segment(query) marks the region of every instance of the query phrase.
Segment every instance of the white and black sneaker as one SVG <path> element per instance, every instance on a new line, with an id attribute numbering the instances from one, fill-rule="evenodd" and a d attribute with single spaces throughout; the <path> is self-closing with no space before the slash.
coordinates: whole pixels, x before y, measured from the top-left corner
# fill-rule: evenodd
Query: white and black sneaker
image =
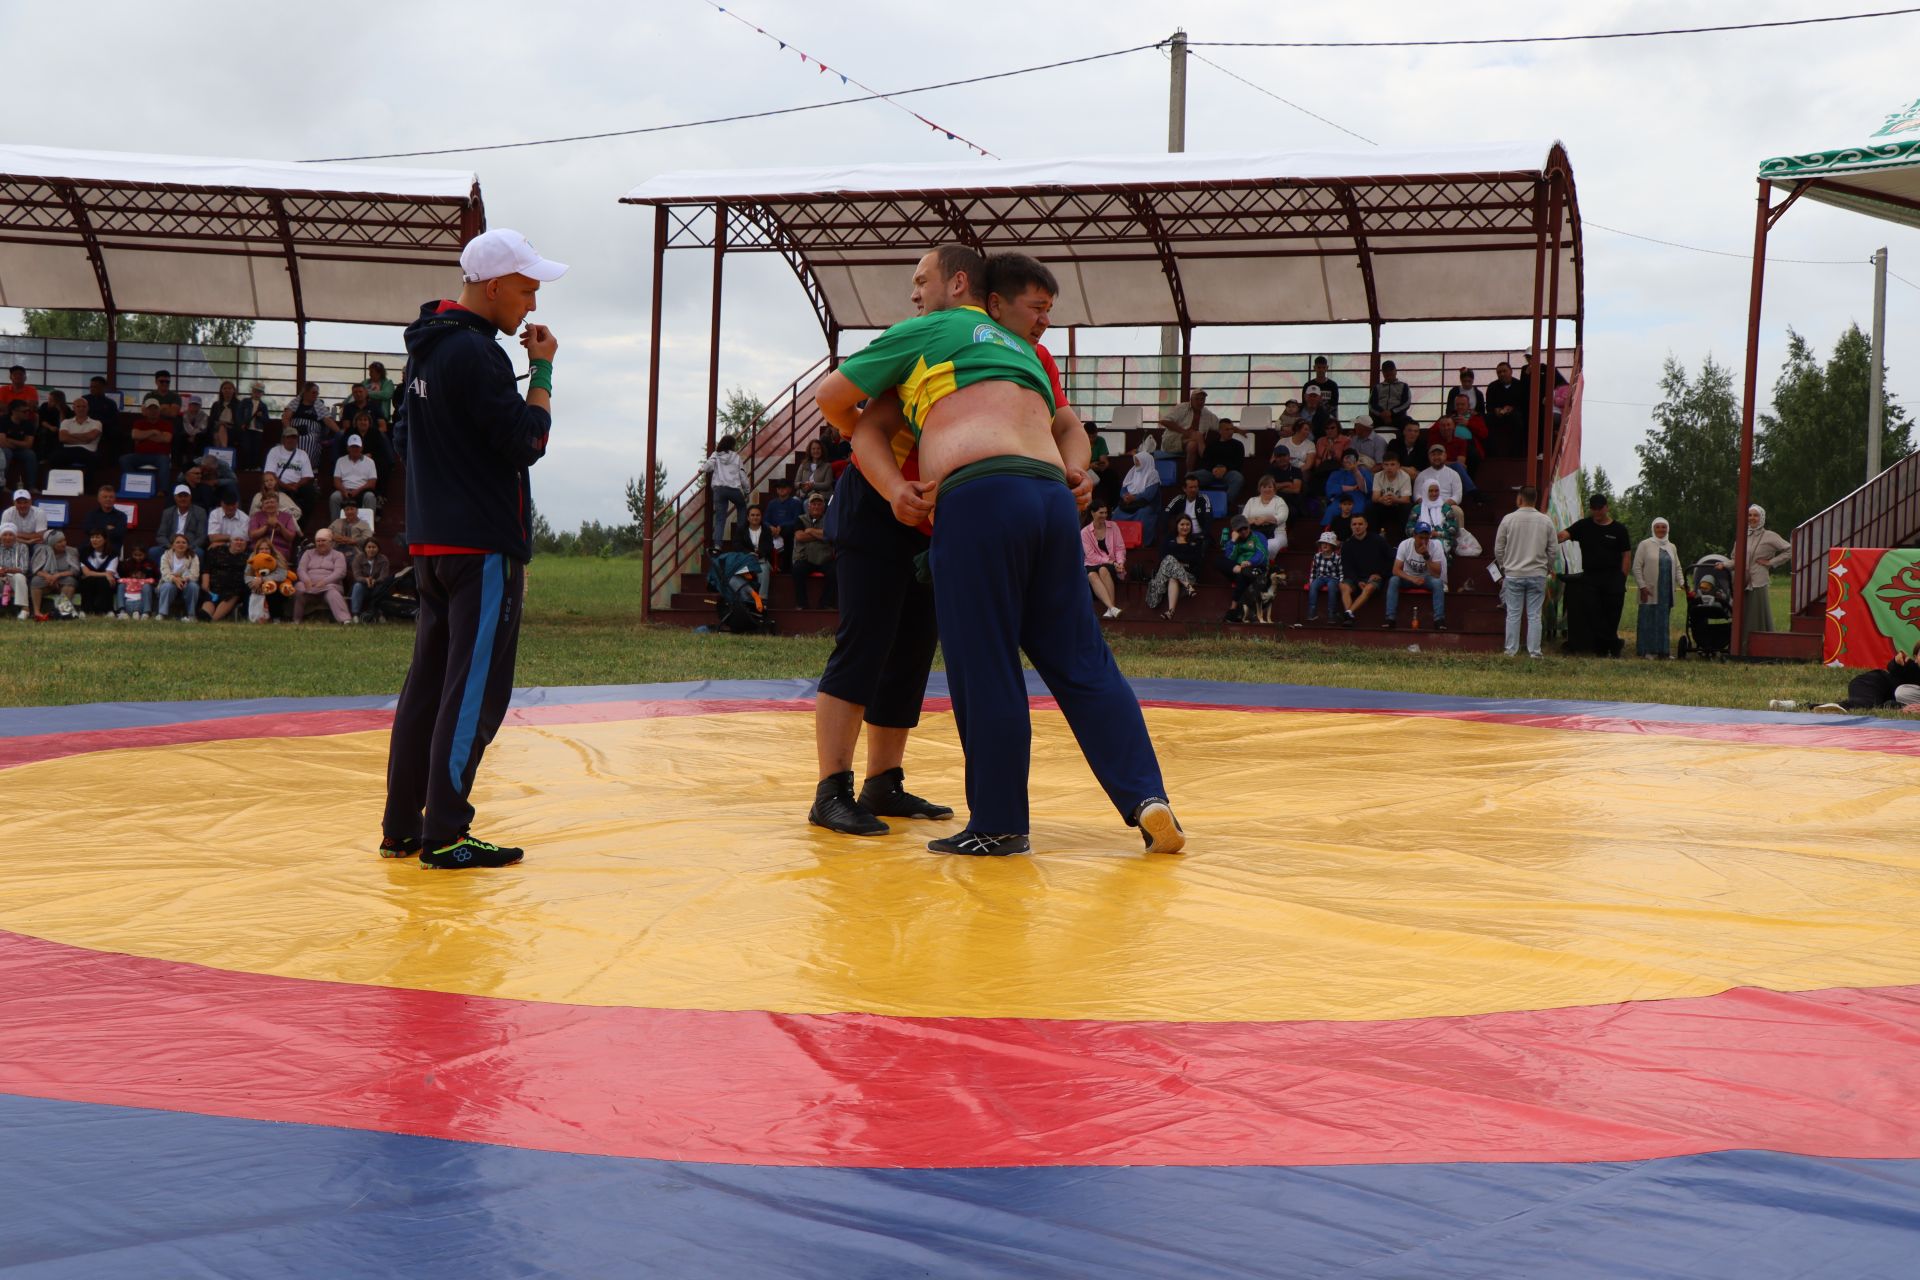
<path id="1" fill-rule="evenodd" d="M 1140 828 L 1147 853 L 1177 854 L 1183 850 L 1186 839 L 1182 828 L 1167 801 L 1160 798 L 1150 798 L 1142 803 L 1135 813 L 1133 822 Z"/>
<path id="2" fill-rule="evenodd" d="M 928 850 L 935 853 L 993 857 L 1031 853 L 1031 847 L 1028 835 L 1019 833 L 991 834 L 978 832 L 968 829 L 951 836 L 930 841 L 927 846 Z"/>

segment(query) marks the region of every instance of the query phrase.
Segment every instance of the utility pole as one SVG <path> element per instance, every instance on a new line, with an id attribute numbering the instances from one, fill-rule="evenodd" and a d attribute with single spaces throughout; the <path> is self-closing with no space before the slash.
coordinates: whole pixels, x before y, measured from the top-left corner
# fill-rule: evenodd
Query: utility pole
<path id="1" fill-rule="evenodd" d="M 1178 28 L 1171 38 L 1169 115 L 1167 149 L 1170 154 L 1185 152 L 1187 61 L 1187 38 L 1184 28 Z M 1181 334 L 1177 325 L 1162 326 L 1160 347 L 1164 370 L 1170 368 L 1177 369 L 1181 348 Z M 1171 382 L 1177 386 L 1178 376 L 1175 372 Z"/>
<path id="2" fill-rule="evenodd" d="M 1884 246 L 1872 256 L 1875 269 L 1872 338 L 1870 356 L 1870 369 L 1866 479 L 1869 483 L 1880 474 L 1882 467 L 1883 394 L 1886 284 L 1888 267 L 1888 250 Z"/>

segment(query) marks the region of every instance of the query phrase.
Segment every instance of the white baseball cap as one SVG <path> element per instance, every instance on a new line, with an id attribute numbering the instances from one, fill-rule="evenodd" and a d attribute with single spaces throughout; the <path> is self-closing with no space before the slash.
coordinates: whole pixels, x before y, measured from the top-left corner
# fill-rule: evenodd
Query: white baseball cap
<path id="1" fill-rule="evenodd" d="M 347 447 L 361 446 L 364 447 L 361 436 L 357 434 L 351 434 L 347 437 L 346 444 Z"/>
<path id="2" fill-rule="evenodd" d="M 191 495 L 192 490 L 185 483 L 175 485 L 172 491 L 174 495 L 186 494 Z"/>
<path id="3" fill-rule="evenodd" d="M 31 501 L 31 494 L 26 488 L 21 488 L 14 491 L 13 496 L 14 501 L 23 499 Z"/>
<path id="4" fill-rule="evenodd" d="M 544 282 L 558 280 L 567 270 L 567 265 L 542 258 L 523 235 L 513 230 L 502 228 L 487 231 L 470 241 L 462 250 L 460 261 L 463 277 L 467 282 L 481 282 L 516 273 Z"/>

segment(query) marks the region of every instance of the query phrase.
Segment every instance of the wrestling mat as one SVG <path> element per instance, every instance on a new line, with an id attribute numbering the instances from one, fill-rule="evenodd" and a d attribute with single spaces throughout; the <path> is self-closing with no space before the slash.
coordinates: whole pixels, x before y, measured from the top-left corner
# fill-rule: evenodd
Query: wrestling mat
<path id="1" fill-rule="evenodd" d="M 921 846 L 959 824 L 911 823 L 864 842 L 805 826 L 814 777 L 809 684 L 747 682 L 524 691 L 486 759 L 476 797 L 484 834 L 531 850 L 519 869 L 445 874 L 375 857 L 389 701 L 375 698 L 0 710 L 0 794 L 8 798 L 0 913 L 0 1271 L 5 1277 L 1452 1277 L 1912 1277 L 1920 1247 L 1920 725 L 1654 706 L 1469 700 L 1296 687 L 1137 681 L 1191 853 L 1151 858 L 1106 806 L 1056 710 L 1036 697 L 1035 857 L 941 860 Z M 914 790 L 960 804 L 962 761 L 939 683 L 908 762 Z"/>

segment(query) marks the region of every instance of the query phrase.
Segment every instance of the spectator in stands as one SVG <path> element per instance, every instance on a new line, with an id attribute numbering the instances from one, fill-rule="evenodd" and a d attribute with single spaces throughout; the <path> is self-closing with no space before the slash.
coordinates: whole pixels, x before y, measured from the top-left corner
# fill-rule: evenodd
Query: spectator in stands
<path id="1" fill-rule="evenodd" d="M 1501 575 L 1502 602 L 1506 613 L 1504 653 L 1510 658 L 1518 654 L 1523 613 L 1529 657 L 1541 657 L 1541 626 L 1545 590 L 1557 536 L 1552 519 L 1537 510 L 1538 489 L 1528 484 L 1516 496 L 1516 509 L 1503 518 L 1494 537 L 1493 559 Z"/>
<path id="2" fill-rule="evenodd" d="M 1275 422 L 1278 437 L 1284 438 L 1292 434 L 1296 425 L 1302 417 L 1300 401 L 1296 399 L 1289 399 L 1284 402 L 1282 409 Z"/>
<path id="3" fill-rule="evenodd" d="M 338 423 L 319 402 L 320 389 L 317 383 L 309 382 L 303 386 L 299 396 L 284 409 L 282 415 L 283 427 L 292 429 L 309 460 L 309 472 L 313 460 L 322 457 L 325 444 L 329 433 L 338 430 Z M 270 452 L 268 466 L 272 465 Z"/>
<path id="4" fill-rule="evenodd" d="M 1149 608 L 1159 608 L 1164 600 L 1163 618 L 1170 621 L 1174 618 L 1182 586 L 1190 594 L 1196 593 L 1205 555 L 1205 545 L 1196 532 L 1193 520 L 1183 514 L 1175 520 L 1170 536 L 1164 545 L 1162 558 L 1146 588 L 1146 602 Z"/>
<path id="5" fill-rule="evenodd" d="M 847 461 L 851 458 L 852 450 L 851 441 L 843 436 L 839 430 L 830 423 L 823 425 L 820 437 L 826 459 L 833 465 L 836 478 Z"/>
<path id="6" fill-rule="evenodd" d="M 1222 418 L 1215 433 L 1204 444 L 1200 461 L 1203 484 L 1209 482 L 1226 487 L 1227 509 L 1232 510 L 1237 506 L 1244 483 L 1243 467 L 1246 459 L 1245 445 L 1236 438 L 1236 427 L 1231 419 Z"/>
<path id="7" fill-rule="evenodd" d="M 1402 466 L 1399 457 L 1388 455 L 1371 477 L 1369 495 L 1369 507 L 1374 510 L 1374 519 L 1382 529 L 1403 529 L 1413 503 L 1413 490 L 1412 477 Z"/>
<path id="8" fill-rule="evenodd" d="M 784 552 L 791 548 L 794 533 L 804 512 L 804 502 L 793 493 L 792 481 L 780 476 L 772 481 L 773 499 L 765 506 L 764 521 L 773 532 L 776 555 L 773 562 L 776 567 L 783 567 L 785 562 Z"/>
<path id="9" fill-rule="evenodd" d="M 153 374 L 154 388 L 143 397 L 143 403 L 151 401 L 159 405 L 161 417 L 169 424 L 171 437 L 178 437 L 183 408 L 181 396 L 172 389 L 170 371 L 157 369 Z"/>
<path id="10" fill-rule="evenodd" d="M 1246 517 L 1237 515 L 1231 518 L 1223 535 L 1221 548 L 1233 599 L 1224 617 L 1224 621 L 1253 621 L 1258 605 L 1257 596 L 1267 580 L 1267 563 L 1266 540 L 1254 531 Z"/>
<path id="11" fill-rule="evenodd" d="M 1412 420 L 1412 401 L 1410 387 L 1398 378 L 1396 362 L 1388 360 L 1380 364 L 1380 381 L 1375 384 L 1369 397 L 1369 414 L 1377 424 L 1385 424 L 1395 429 L 1401 428 Z"/>
<path id="12" fill-rule="evenodd" d="M 1185 402 L 1170 409 L 1160 416 L 1159 424 L 1163 429 L 1160 439 L 1160 452 L 1181 455 L 1185 460 L 1185 470 L 1190 471 L 1196 468 L 1207 434 L 1218 427 L 1218 417 L 1206 408 L 1207 392 L 1194 389 Z"/>
<path id="13" fill-rule="evenodd" d="M 1378 533 L 1370 530 L 1366 515 L 1354 515 L 1350 521 L 1351 534 L 1341 548 L 1342 568 L 1341 596 L 1343 626 L 1354 627 L 1358 612 L 1382 587 L 1391 567 L 1393 553 Z"/>
<path id="14" fill-rule="evenodd" d="M 1283 451 L 1303 473 L 1311 469 L 1315 461 L 1317 446 L 1313 436 L 1311 423 L 1303 414 L 1295 420 L 1288 435 L 1278 438 L 1272 457 L 1276 462 Z"/>
<path id="15" fill-rule="evenodd" d="M 133 619 L 146 620 L 152 618 L 159 567 L 148 556 L 140 538 L 129 536 L 119 557 L 118 574 L 118 587 L 115 600 L 116 612 Z"/>
<path id="16" fill-rule="evenodd" d="M 1291 506 L 1298 505 L 1305 512 L 1310 495 L 1307 490 L 1307 475 L 1295 464 L 1292 454 L 1282 447 L 1276 447 L 1269 465 L 1268 477 L 1274 481 L 1276 494 Z"/>
<path id="17" fill-rule="evenodd" d="M 1409 536 L 1416 525 L 1426 523 L 1440 542 L 1449 558 L 1456 554 L 1460 530 L 1465 526 L 1464 512 L 1458 503 L 1446 498 L 1438 480 L 1429 476 L 1424 485 L 1417 485 L 1418 499 L 1410 510 L 1404 528 Z"/>
<path id="18" fill-rule="evenodd" d="M 82 395 L 73 401 L 73 417 L 62 422 L 57 429 L 58 446 L 51 455 L 50 469 L 79 469 L 85 479 L 91 479 L 98 465 L 100 444 L 105 425 L 93 417 L 88 399 Z"/>
<path id="19" fill-rule="evenodd" d="M 304 512 L 288 493 L 280 488 L 277 474 L 272 471 L 263 471 L 261 478 L 261 486 L 254 496 L 248 508 L 248 516 L 256 515 L 262 509 L 266 498 L 270 495 L 276 496 L 280 510 L 290 516 L 296 525 L 304 519 Z M 250 542 L 254 540 L 250 535 Z"/>
<path id="20" fill-rule="evenodd" d="M 364 413 L 375 419 L 386 421 L 388 413 L 378 411 L 371 400 L 368 386 L 364 382 L 354 384 L 349 388 L 349 398 L 340 405 L 336 416 L 344 428 L 350 428 L 359 415 Z"/>
<path id="21" fill-rule="evenodd" d="M 1349 446 L 1361 455 L 1362 465 L 1372 472 L 1385 460 L 1387 446 L 1387 440 L 1376 432 L 1371 416 L 1363 414 L 1353 421 L 1354 434 Z"/>
<path id="22" fill-rule="evenodd" d="M 237 473 L 224 459 L 212 452 L 208 452 L 195 461 L 202 474 L 201 485 L 195 487 L 195 502 L 210 510 L 218 506 L 230 495 L 238 501 L 239 487 Z"/>
<path id="23" fill-rule="evenodd" d="M 1415 493 L 1424 501 L 1429 483 L 1438 483 L 1443 498 L 1456 504 L 1462 502 L 1465 496 L 1465 480 L 1459 471 L 1447 463 L 1445 446 L 1437 441 L 1429 445 L 1427 452 L 1428 466 L 1416 475 L 1414 482 Z"/>
<path id="24" fill-rule="evenodd" d="M 1323 525 L 1331 523 L 1332 512 L 1340 505 L 1343 497 L 1350 496 L 1352 500 L 1350 514 L 1362 514 L 1366 512 L 1371 488 L 1371 477 L 1360 466 L 1358 453 L 1350 448 L 1343 453 L 1341 468 L 1329 477 L 1325 489 L 1329 515 L 1323 521 Z"/>
<path id="25" fill-rule="evenodd" d="M 1256 496 L 1245 503 L 1240 514 L 1244 517 L 1258 534 L 1266 539 L 1269 560 L 1287 548 L 1287 523 L 1290 517 L 1290 510 L 1286 501 L 1278 493 L 1274 475 L 1268 474 L 1259 479 Z"/>
<path id="26" fill-rule="evenodd" d="M 255 540 L 248 560 L 245 581 L 249 595 L 248 604 L 248 621 L 255 623 L 272 622 L 285 594 L 282 590 L 291 577 L 286 556 L 282 554 L 275 538 L 269 533 Z"/>
<path id="27" fill-rule="evenodd" d="M 366 392 L 366 399 L 377 419 L 391 424 L 393 415 L 392 402 L 397 390 L 383 363 L 377 360 L 368 364 L 367 377 L 360 385 Z"/>
<path id="28" fill-rule="evenodd" d="M 271 407 L 266 399 L 264 382 L 256 379 L 250 385 L 248 396 L 237 402 L 236 411 L 240 429 L 236 439 L 237 467 L 247 470 L 259 470 L 267 451 L 267 427 L 272 416 Z"/>
<path id="29" fill-rule="evenodd" d="M 1107 503 L 1111 507 L 1117 498 L 1121 473 L 1111 458 L 1109 445 L 1095 423 L 1087 421 L 1084 425 L 1089 437 L 1090 460 L 1088 470 L 1094 479 L 1094 499 Z"/>
<path id="30" fill-rule="evenodd" d="M 373 532 L 372 527 L 361 511 L 355 499 L 348 499 L 342 504 L 339 516 L 328 526 L 336 545 L 346 555 L 346 549 L 359 547 Z"/>
<path id="31" fill-rule="evenodd" d="M 200 591 L 201 569 L 199 556 L 190 545 L 186 534 L 176 534 L 160 558 L 156 616 L 164 620 L 170 616 L 176 602 L 183 607 L 182 619 L 188 623 L 197 619 Z"/>
<path id="32" fill-rule="evenodd" d="M 10 407 L 13 403 L 23 402 L 36 411 L 41 399 L 39 389 L 27 381 L 27 371 L 23 365 L 15 364 L 9 367 L 8 383 L 0 388 L 0 406 Z"/>
<path id="33" fill-rule="evenodd" d="M 1307 424 L 1312 435 L 1317 438 L 1325 436 L 1339 420 L 1336 411 L 1325 402 L 1319 387 L 1309 384 L 1303 391 L 1303 399 L 1300 416 Z"/>
<path id="34" fill-rule="evenodd" d="M 118 584 L 118 557 L 109 545 L 103 532 L 97 530 L 88 535 L 88 552 L 80 559 L 79 580 L 80 607 L 83 614 L 104 617 L 112 613 Z"/>
<path id="35" fill-rule="evenodd" d="M 1143 544 L 1154 542 L 1157 530 L 1158 502 L 1161 483 L 1157 462 L 1152 450 L 1152 440 L 1143 440 L 1131 458 L 1131 464 L 1120 483 L 1117 513 L 1119 518 L 1140 521 Z"/>
<path id="36" fill-rule="evenodd" d="M 1447 556 L 1428 524 L 1415 524 L 1412 535 L 1400 543 L 1395 553 L 1390 577 L 1387 582 L 1384 629 L 1396 628 L 1399 599 L 1403 590 L 1424 588 L 1430 593 L 1432 602 L 1433 630 L 1445 631 L 1445 605 Z"/>
<path id="37" fill-rule="evenodd" d="M 1687 592 L 1680 555 L 1669 539 L 1670 523 L 1665 517 L 1656 517 L 1651 523 L 1649 536 L 1636 547 L 1632 563 L 1632 576 L 1638 589 L 1639 601 L 1636 635 L 1636 652 L 1643 658 L 1667 658 L 1671 656 L 1670 616 L 1672 607 Z"/>
<path id="38" fill-rule="evenodd" d="M 1448 404 L 1457 406 L 1458 396 L 1464 395 L 1468 398 L 1467 411 L 1472 414 L 1485 416 L 1486 402 L 1483 392 L 1476 385 L 1476 370 L 1464 367 L 1458 370 L 1458 380 L 1448 397 Z M 1460 416 L 1456 406 L 1454 412 L 1456 417 Z"/>
<path id="39" fill-rule="evenodd" d="M 4 479 L 7 469 L 18 467 L 22 485 L 37 487 L 40 477 L 39 460 L 35 450 L 38 428 L 35 404 L 23 399 L 16 399 L 10 403 L 7 419 L 0 426 L 0 479 Z"/>
<path id="40" fill-rule="evenodd" d="M 1410 476 L 1425 466 L 1428 454 L 1425 430 L 1418 423 L 1409 421 L 1388 439 L 1383 458 L 1397 458 Z"/>
<path id="41" fill-rule="evenodd" d="M 123 472 L 145 471 L 154 473 L 154 493 L 164 492 L 171 481 L 174 425 L 165 418 L 158 400 L 150 397 L 142 403 L 141 416 L 134 421 L 132 428 L 132 452 L 121 457 L 119 464 Z"/>
<path id="42" fill-rule="evenodd" d="M 30 593 L 34 615 L 43 620 L 49 616 L 45 604 L 46 592 L 53 591 L 56 596 L 55 611 L 64 617 L 72 616 L 79 609 L 74 600 L 78 585 L 80 557 L 74 549 L 68 546 L 63 531 L 53 530 L 47 534 L 46 542 L 36 550 Z"/>
<path id="43" fill-rule="evenodd" d="M 242 533 L 213 540 L 201 561 L 202 571 L 200 581 L 203 597 L 199 612 L 204 621 L 216 622 L 232 617 L 238 618 L 238 610 L 247 593 L 245 582 L 246 562 L 248 557 L 246 537 Z"/>
<path id="44" fill-rule="evenodd" d="M 149 552 L 157 558 L 162 557 L 176 535 L 186 536 L 191 550 L 196 556 L 206 547 L 207 527 L 205 511 L 192 503 L 190 487 L 182 482 L 174 487 L 171 506 L 163 510 L 156 524 L 154 541 Z"/>
<path id="45" fill-rule="evenodd" d="M 1296 628 L 1319 620 L 1319 604 L 1323 593 L 1329 621 L 1334 617 L 1337 594 L 1344 579 L 1344 572 L 1340 537 L 1330 529 L 1319 534 L 1317 548 L 1309 567 L 1306 610 L 1302 620 L 1293 624 Z"/>
<path id="46" fill-rule="evenodd" d="M 49 529 L 47 517 L 35 504 L 28 489 L 22 488 L 15 490 L 12 497 L 12 509 L 5 514 L 5 520 L 14 525 L 21 541 L 30 546 L 38 547 L 47 540 Z"/>
<path id="47" fill-rule="evenodd" d="M 1496 378 L 1486 387 L 1483 412 L 1488 421 L 1490 449 L 1509 454 L 1523 452 L 1526 429 L 1526 403 L 1524 386 L 1514 375 L 1510 362 L 1500 361 L 1496 368 Z"/>
<path id="48" fill-rule="evenodd" d="M 1470 478 L 1484 457 L 1488 430 L 1483 418 L 1471 410 L 1468 396 L 1462 392 L 1455 392 L 1450 412 L 1435 423 L 1429 437 L 1445 447 L 1448 464 L 1464 466 Z"/>
<path id="49" fill-rule="evenodd" d="M 745 522 L 737 526 L 730 549 L 755 556 L 759 562 L 757 586 L 763 601 L 771 603 L 771 574 L 778 561 L 775 535 L 771 527 L 766 525 L 764 509 L 758 503 L 751 503 L 746 508 Z"/>
<path id="50" fill-rule="evenodd" d="M 385 478 L 392 473 L 396 457 L 391 440 L 391 425 L 383 419 L 378 419 L 369 411 L 361 411 L 348 425 L 350 435 L 361 436 L 366 454 L 376 465 L 380 479 L 374 492 L 384 498 Z"/>
<path id="51" fill-rule="evenodd" d="M 809 495 L 805 514 L 795 532 L 791 568 L 797 605 L 801 609 L 808 609 L 807 582 L 812 574 L 821 573 L 825 580 L 821 606 L 830 609 L 837 605 L 837 584 L 832 546 L 824 530 L 826 499 L 824 494 L 816 490 Z"/>
<path id="52" fill-rule="evenodd" d="M 749 484 L 746 465 L 738 451 L 735 437 L 731 435 L 721 436 L 711 454 L 698 464 L 697 473 L 708 478 L 711 527 L 710 545 L 716 553 L 731 543 L 727 527 L 730 509 L 739 518 L 743 518 L 747 501 L 746 490 Z"/>
<path id="53" fill-rule="evenodd" d="M 1315 357 L 1312 377 L 1302 387 L 1302 400 L 1306 399 L 1310 391 L 1319 395 L 1321 403 L 1331 415 L 1338 417 L 1340 409 L 1340 386 L 1329 376 L 1329 364 L 1326 356 Z"/>
<path id="54" fill-rule="evenodd" d="M 1785 568 L 1791 564 L 1791 543 L 1777 533 L 1765 528 L 1765 510 L 1756 504 L 1748 506 L 1746 523 L 1746 594 L 1742 626 L 1743 642 L 1756 631 L 1770 631 L 1774 629 L 1770 600 L 1771 570 L 1776 567 Z"/>
<path id="55" fill-rule="evenodd" d="M 1596 493 L 1589 498 L 1590 516 L 1575 522 L 1557 536 L 1560 542 L 1573 541 L 1581 548 L 1582 573 L 1566 580 L 1569 624 L 1568 652 L 1617 658 L 1625 647 L 1618 631 L 1623 612 L 1626 579 L 1630 569 L 1633 545 L 1626 528 L 1612 518 L 1607 496 Z"/>
<path id="56" fill-rule="evenodd" d="M 244 540 L 249 532 L 250 522 L 248 515 L 238 509 L 237 496 L 232 493 L 222 493 L 219 507 L 208 512 L 206 520 L 206 533 L 209 546 L 217 545 L 237 536 Z"/>
<path id="57" fill-rule="evenodd" d="M 241 400 L 235 383 L 230 380 L 222 380 L 215 399 L 206 411 L 207 424 L 205 436 L 201 442 L 203 448 L 237 449 L 244 420 Z"/>
<path id="58" fill-rule="evenodd" d="M 37 410 L 38 428 L 35 445 L 36 454 L 45 464 L 58 446 L 58 427 L 71 414 L 64 391 L 49 388 Z"/>
<path id="59" fill-rule="evenodd" d="M 250 544 L 256 547 L 262 536 L 271 537 L 275 551 L 283 563 L 289 563 L 298 537 L 298 528 L 292 517 L 280 508 L 278 495 L 274 493 L 262 494 L 262 508 L 250 518 L 247 536 Z"/>
<path id="60" fill-rule="evenodd" d="M 379 500 L 375 490 L 378 480 L 378 470 L 373 460 L 365 455 L 362 437 L 357 434 L 347 436 L 345 455 L 335 463 L 333 471 L 333 492 L 329 499 L 332 518 L 337 519 L 348 502 L 371 511 L 378 508 Z"/>
<path id="61" fill-rule="evenodd" d="M 264 463 L 264 473 L 275 477 L 277 489 L 290 493 L 302 506 L 313 503 L 317 496 L 316 474 L 312 457 L 302 445 L 300 432 L 296 427 L 290 425 L 283 427 L 281 444 L 269 451 Z"/>
<path id="62" fill-rule="evenodd" d="M 1214 516 L 1207 496 L 1201 492 L 1198 474 L 1189 474 L 1184 479 L 1181 490 L 1166 503 L 1161 512 L 1159 526 L 1170 536 L 1179 517 L 1183 515 L 1192 519 L 1196 535 L 1203 542 L 1207 540 L 1208 521 Z"/>
<path id="63" fill-rule="evenodd" d="M 367 537 L 359 546 L 351 565 L 352 580 L 349 604 L 352 615 L 364 621 L 377 616 L 378 603 L 389 593 L 393 577 L 389 559 L 382 552 L 377 538 Z"/>
<path id="64" fill-rule="evenodd" d="M 1334 475 L 1343 469 L 1343 456 L 1347 449 L 1350 437 L 1344 437 L 1336 423 L 1316 440 L 1315 452 L 1309 474 L 1308 486 L 1314 496 L 1323 499 L 1321 505 L 1324 509 L 1327 485 Z"/>
<path id="65" fill-rule="evenodd" d="M 1126 553 L 1120 530 L 1109 521 L 1110 512 L 1105 504 L 1095 503 L 1090 510 L 1090 519 L 1081 532 L 1084 565 L 1088 582 L 1093 595 L 1104 609 L 1103 618 L 1119 617 L 1122 611 L 1117 602 L 1119 583 L 1125 572 Z"/>
<path id="66" fill-rule="evenodd" d="M 118 509 L 116 488 L 111 484 L 101 484 L 96 491 L 97 508 L 88 512 L 82 525 L 82 532 L 90 536 L 95 531 L 106 533 L 109 547 L 117 554 L 121 554 L 128 526 L 128 518 L 125 512 Z"/>
<path id="67" fill-rule="evenodd" d="M 17 610 L 17 618 L 23 621 L 29 619 L 30 579 L 33 572 L 36 549 L 19 540 L 15 525 L 10 521 L 0 521 L 0 604 Z"/>
<path id="68" fill-rule="evenodd" d="M 831 494 L 836 478 L 824 444 L 821 440 L 817 439 L 808 443 L 807 457 L 799 465 L 796 482 L 797 491 L 804 499 L 817 492 L 825 497 Z"/>
<path id="69" fill-rule="evenodd" d="M 1537 395 L 1540 400 L 1543 426 L 1551 423 L 1558 413 L 1553 392 L 1568 385 L 1566 377 L 1555 368 L 1550 383 L 1545 377 L 1539 352 L 1532 352 L 1527 356 L 1525 368 L 1520 377 L 1523 389 L 1523 397 Z M 1521 424 L 1524 430 L 1525 420 L 1524 415 Z"/>
<path id="70" fill-rule="evenodd" d="M 1354 513 L 1354 495 L 1349 492 L 1341 495 L 1330 508 L 1322 501 L 1323 509 L 1331 515 L 1330 523 L 1324 516 L 1321 522 L 1324 527 L 1330 527 L 1343 544 L 1351 535 L 1351 520 Z"/>
<path id="71" fill-rule="evenodd" d="M 120 416 L 120 407 L 114 396 L 108 392 L 106 378 L 95 374 L 89 381 L 89 388 L 83 398 L 87 401 L 92 419 L 102 424 L 106 432 L 105 444 L 109 457 L 116 451 L 125 452 L 129 442 L 117 434 Z"/>
<path id="72" fill-rule="evenodd" d="M 186 458 L 198 456 L 208 445 L 207 437 L 211 429 L 207 411 L 197 396 L 188 395 L 184 400 L 176 441 L 179 455 L 176 459 L 176 465 L 182 464 Z"/>
<path id="73" fill-rule="evenodd" d="M 352 620 L 344 593 L 349 583 L 349 566 L 345 557 L 336 547 L 330 530 L 323 529 L 315 534 L 313 544 L 300 556 L 293 600 L 293 623 L 301 623 L 308 599 L 323 600 L 336 623 L 346 624 Z"/>

